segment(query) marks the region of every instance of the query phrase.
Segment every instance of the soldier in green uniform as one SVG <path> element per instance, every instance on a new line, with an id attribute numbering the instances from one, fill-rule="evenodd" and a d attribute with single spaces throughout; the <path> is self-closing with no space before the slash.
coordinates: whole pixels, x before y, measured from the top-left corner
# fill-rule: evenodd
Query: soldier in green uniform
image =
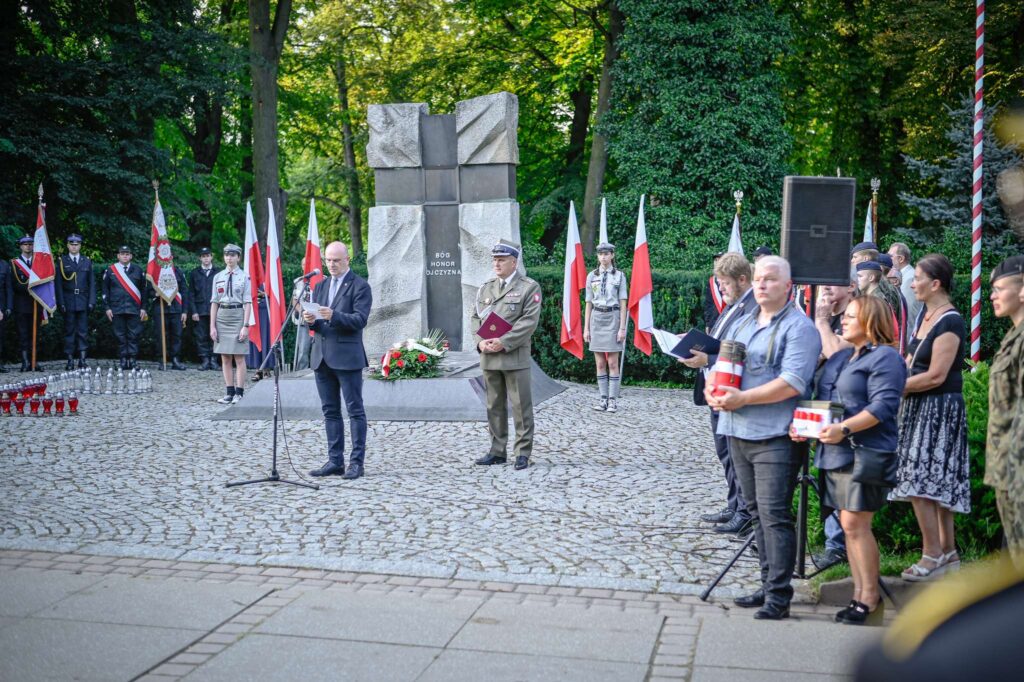
<path id="1" fill-rule="evenodd" d="M 541 311 L 541 287 L 536 281 L 517 272 L 520 246 L 503 240 L 492 248 L 493 266 L 496 277 L 484 283 L 479 290 L 471 321 L 487 394 L 488 429 L 491 436 L 491 447 L 489 453 L 475 462 L 479 465 L 505 464 L 508 435 L 508 402 L 511 402 L 516 434 L 514 446 L 515 470 L 528 468 L 533 443 L 534 423 L 530 381 L 531 363 L 531 338 L 538 325 Z M 512 327 L 503 334 L 492 339 L 488 330 L 481 330 L 482 323 L 493 312 Z"/>
<path id="2" fill-rule="evenodd" d="M 989 383 L 989 411 L 984 482 L 995 489 L 997 505 L 1001 519 L 1007 544 L 1014 562 L 1024 570 L 1024 456 L 1020 445 L 1024 437 L 1024 323 L 1024 289 L 1024 256 L 1015 256 L 1005 260 L 994 269 L 991 275 L 992 292 L 990 296 L 996 317 L 1008 317 L 1013 325 L 992 360 Z"/>

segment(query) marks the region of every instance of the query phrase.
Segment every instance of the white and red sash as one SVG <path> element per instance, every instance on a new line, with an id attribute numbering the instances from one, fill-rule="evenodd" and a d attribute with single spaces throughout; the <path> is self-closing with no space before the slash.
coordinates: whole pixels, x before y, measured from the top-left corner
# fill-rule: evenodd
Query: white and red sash
<path id="1" fill-rule="evenodd" d="M 117 280 L 125 290 L 133 299 L 137 304 L 141 305 L 142 301 L 140 291 L 136 286 L 125 274 L 122 269 L 118 269 L 113 263 L 110 268 L 113 272 Z"/>
<path id="2" fill-rule="evenodd" d="M 709 287 L 714 305 L 720 315 L 727 305 L 717 280 L 713 275 L 709 279 Z"/>
<path id="3" fill-rule="evenodd" d="M 28 283 L 30 283 L 34 280 L 38 280 L 38 276 L 34 272 L 23 260 L 19 258 L 11 259 L 11 262 L 16 268 L 20 270 Z"/>

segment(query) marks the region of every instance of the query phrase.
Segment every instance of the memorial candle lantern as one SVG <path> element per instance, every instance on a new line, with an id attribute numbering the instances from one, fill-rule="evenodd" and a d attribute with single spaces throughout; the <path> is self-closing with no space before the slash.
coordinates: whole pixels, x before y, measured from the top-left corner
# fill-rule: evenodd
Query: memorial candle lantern
<path id="1" fill-rule="evenodd" d="M 712 395 L 718 396 L 725 395 L 724 387 L 740 388 L 746 356 L 745 344 L 735 341 L 721 341 L 719 355 L 710 375 L 708 383 L 712 390 Z"/>
<path id="2" fill-rule="evenodd" d="M 42 399 L 43 411 L 43 416 L 50 416 L 51 410 L 52 405 L 53 407 L 53 398 L 50 393 L 45 393 Z"/>
<path id="3" fill-rule="evenodd" d="M 78 415 L 78 410 L 79 399 L 75 392 L 71 392 L 68 399 L 68 403 L 71 415 Z"/>
<path id="4" fill-rule="evenodd" d="M 57 416 L 63 416 L 64 412 L 65 402 L 64 396 L 62 392 L 58 392 L 56 399 L 55 406 Z"/>

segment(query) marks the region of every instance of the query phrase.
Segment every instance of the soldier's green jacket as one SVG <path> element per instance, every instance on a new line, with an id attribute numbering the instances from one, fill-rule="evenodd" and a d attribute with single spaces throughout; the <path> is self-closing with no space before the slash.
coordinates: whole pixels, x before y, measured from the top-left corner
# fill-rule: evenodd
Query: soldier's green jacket
<path id="1" fill-rule="evenodd" d="M 986 454 L 985 484 L 1001 490 L 1010 490 L 1015 480 L 1018 486 L 1024 483 L 1024 322 L 1011 329 L 1005 337 L 991 364 L 989 382 L 989 407 Z"/>
<path id="2" fill-rule="evenodd" d="M 505 350 L 499 353 L 481 353 L 481 370 L 513 370 L 530 368 L 531 338 L 538 325 L 541 311 L 541 287 L 536 281 L 523 275 L 517 274 L 503 292 L 499 292 L 501 279 L 494 278 L 484 283 L 479 289 L 471 321 L 476 348 L 483 339 L 477 334 L 482 322 L 480 313 L 488 314 L 487 309 L 491 309 L 512 325 L 511 329 L 500 338 Z"/>

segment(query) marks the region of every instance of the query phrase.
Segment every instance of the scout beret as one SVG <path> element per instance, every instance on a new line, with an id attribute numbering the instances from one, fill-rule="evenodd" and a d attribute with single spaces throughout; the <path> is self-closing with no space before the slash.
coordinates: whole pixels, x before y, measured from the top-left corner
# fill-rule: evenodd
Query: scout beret
<path id="1" fill-rule="evenodd" d="M 858 272 L 868 270 L 872 270 L 880 272 L 882 271 L 882 266 L 880 262 L 874 261 L 864 261 L 856 265 L 856 269 Z"/>
<path id="2" fill-rule="evenodd" d="M 879 251 L 877 244 L 873 242 L 866 242 L 868 241 L 859 243 L 852 248 L 851 252 L 851 256 L 857 253 L 862 251 L 869 250 Z"/>
<path id="3" fill-rule="evenodd" d="M 886 270 L 893 268 L 894 264 L 891 256 L 887 253 L 880 253 L 877 260 Z"/>
<path id="4" fill-rule="evenodd" d="M 994 282 L 999 279 L 1004 277 L 1018 275 L 1024 273 L 1024 256 L 1018 255 L 1007 258 L 994 268 L 991 274 L 990 282 Z"/>
<path id="5" fill-rule="evenodd" d="M 224 254 L 233 253 L 237 255 L 241 256 L 242 250 L 239 246 L 230 243 L 224 246 L 223 252 Z"/>

